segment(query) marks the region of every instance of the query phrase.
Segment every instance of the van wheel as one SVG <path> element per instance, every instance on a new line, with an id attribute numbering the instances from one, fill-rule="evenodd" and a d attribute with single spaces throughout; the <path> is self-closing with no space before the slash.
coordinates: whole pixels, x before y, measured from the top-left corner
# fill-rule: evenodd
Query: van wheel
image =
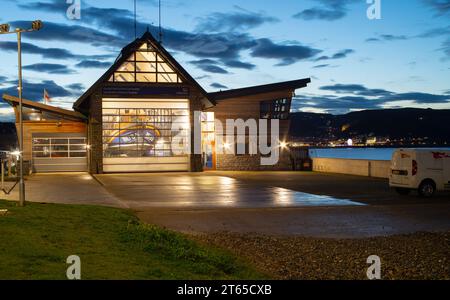
<path id="1" fill-rule="evenodd" d="M 436 191 L 436 187 L 435 183 L 431 180 L 424 180 L 420 185 L 418 190 L 419 194 L 421 197 L 430 198 L 433 196 Z"/>
<path id="2" fill-rule="evenodd" d="M 411 190 L 406 188 L 396 188 L 396 192 L 401 195 L 404 195 L 405 196 L 410 194 Z"/>

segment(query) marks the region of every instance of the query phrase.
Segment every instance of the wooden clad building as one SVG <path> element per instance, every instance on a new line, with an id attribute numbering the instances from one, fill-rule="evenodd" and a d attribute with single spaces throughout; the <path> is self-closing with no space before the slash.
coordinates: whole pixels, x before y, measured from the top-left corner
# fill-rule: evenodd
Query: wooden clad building
<path id="1" fill-rule="evenodd" d="M 260 162 L 261 154 L 248 152 L 241 154 L 217 151 L 220 137 L 217 126 L 218 121 L 225 125 L 229 119 L 256 120 L 256 126 L 263 120 L 278 119 L 280 124 L 280 141 L 287 141 L 291 103 L 295 90 L 306 87 L 311 79 L 306 79 L 211 93 L 207 93 L 198 83 L 164 48 L 150 33 L 146 32 L 142 37 L 137 39 L 123 49 L 116 61 L 106 73 L 75 102 L 73 112 L 26 100 L 23 105 L 47 115 L 51 113 L 54 118 L 42 117 L 33 121 L 27 120 L 25 134 L 25 158 L 33 161 L 34 171 L 47 170 L 37 166 L 52 165 L 51 159 L 66 148 L 59 144 L 58 135 L 67 138 L 67 154 L 58 161 L 76 164 L 71 150 L 81 148 L 76 142 L 81 142 L 81 138 L 85 138 L 85 167 L 92 173 L 187 171 L 196 172 L 207 169 L 230 170 L 278 170 L 291 169 L 288 150 L 282 150 L 279 162 L 272 166 L 262 166 Z M 251 137 L 247 137 L 225 147 L 234 148 L 243 147 L 249 151 Z M 39 157 L 44 148 L 38 143 L 47 143 L 51 157 Z M 18 100 L 4 95 L 5 100 L 16 106 Z M 197 150 L 196 137 L 201 137 L 201 151 Z M 201 124 L 201 133 L 194 130 L 197 124 Z M 61 167 L 61 171 L 70 169 Z"/>

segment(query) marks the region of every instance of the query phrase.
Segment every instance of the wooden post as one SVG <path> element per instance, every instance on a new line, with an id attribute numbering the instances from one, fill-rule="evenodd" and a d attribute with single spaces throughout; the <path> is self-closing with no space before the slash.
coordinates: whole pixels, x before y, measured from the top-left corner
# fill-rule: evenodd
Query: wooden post
<path id="1" fill-rule="evenodd" d="M 1 165 L 1 189 L 4 190 L 4 170 L 5 172 L 4 167 L 4 160 L 2 159 L 0 159 Z"/>
<path id="2" fill-rule="evenodd" d="M 12 165 L 11 156 L 8 156 L 8 163 L 7 161 L 8 167 L 8 177 L 12 177 Z"/>

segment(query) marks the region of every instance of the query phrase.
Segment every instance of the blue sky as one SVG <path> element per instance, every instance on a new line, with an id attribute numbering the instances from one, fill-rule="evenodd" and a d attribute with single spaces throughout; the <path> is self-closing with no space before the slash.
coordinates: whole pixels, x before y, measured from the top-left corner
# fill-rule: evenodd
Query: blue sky
<path id="1" fill-rule="evenodd" d="M 298 91 L 294 103 L 293 110 L 334 113 L 339 114 L 357 110 L 401 107 L 450 108 L 450 0 L 381 0 L 381 20 L 369 20 L 366 13 L 368 5 L 365 0 L 232 0 L 222 1 L 200 0 L 162 0 L 163 43 L 176 58 L 193 75 L 207 91 L 214 91 L 310 77 L 313 81 L 309 87 Z M 33 0 L 25 1 L 3 0 L 0 22 L 20 26 L 27 26 L 31 20 L 40 19 L 45 23 L 43 31 L 23 35 L 24 95 L 32 100 L 41 101 L 45 87 L 57 106 L 70 108 L 73 102 L 105 72 L 125 45 L 134 40 L 133 0 L 113 1 L 81 1 L 81 19 L 69 20 L 66 15 L 68 5 L 65 0 Z M 17 55 L 14 35 L 0 35 L 0 91 L 14 94 L 17 77 Z M 138 0 L 138 35 L 142 34 L 148 25 L 153 34 L 157 35 L 158 13 L 156 0 Z M 11 111 L 5 103 L 0 103 L 0 120 L 12 119 Z"/>

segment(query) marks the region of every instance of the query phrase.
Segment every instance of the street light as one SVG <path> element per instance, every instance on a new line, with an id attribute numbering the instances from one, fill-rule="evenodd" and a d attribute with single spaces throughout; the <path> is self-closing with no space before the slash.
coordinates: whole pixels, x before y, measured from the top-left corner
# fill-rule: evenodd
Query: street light
<path id="1" fill-rule="evenodd" d="M 23 117 L 22 94 L 23 90 L 22 79 L 22 58 L 21 41 L 21 37 L 22 33 L 27 32 L 31 32 L 40 30 L 43 26 L 43 22 L 39 20 L 36 20 L 32 22 L 30 29 L 25 29 L 17 28 L 10 32 L 10 24 L 0 24 L 0 34 L 16 34 L 18 43 L 18 76 L 19 84 L 18 82 L 19 104 L 19 120 L 20 128 L 19 151 L 21 154 L 19 157 L 20 174 L 19 189 L 19 205 L 24 207 L 25 203 L 25 188 L 23 166 L 23 155 L 24 151 L 23 146 Z"/>

